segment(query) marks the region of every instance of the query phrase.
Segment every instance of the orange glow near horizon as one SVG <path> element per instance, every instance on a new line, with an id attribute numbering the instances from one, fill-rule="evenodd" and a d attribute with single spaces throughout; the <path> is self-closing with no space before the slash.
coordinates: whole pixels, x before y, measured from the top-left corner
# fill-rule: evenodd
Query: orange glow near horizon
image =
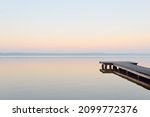
<path id="1" fill-rule="evenodd" d="M 63 35 L 65 36 L 47 36 L 42 38 L 42 36 L 36 37 L 38 36 L 23 36 L 19 37 L 15 36 L 9 37 L 10 36 L 4 37 L 4 38 L 2 42 L 0 44 L 0 49 L 6 51 L 4 50 L 13 51 L 46 51 L 55 52 L 64 51 L 69 52 L 74 51 L 72 52 L 89 51 L 97 51 L 95 52 L 102 51 L 116 51 L 121 50 L 119 51 L 126 50 L 134 50 L 145 49 L 149 48 L 150 38 L 149 40 L 150 36 L 148 35 L 141 35 L 133 36 L 135 35 L 129 36 L 131 35 L 123 36 L 113 36 L 115 35 L 109 36 L 101 36 L 97 35 L 92 37 L 92 36 L 89 35 L 85 36 L 79 36 L 81 35 L 75 36 L 70 36 L 72 35 L 67 36 Z M 144 38 L 144 42 L 143 40 Z"/>

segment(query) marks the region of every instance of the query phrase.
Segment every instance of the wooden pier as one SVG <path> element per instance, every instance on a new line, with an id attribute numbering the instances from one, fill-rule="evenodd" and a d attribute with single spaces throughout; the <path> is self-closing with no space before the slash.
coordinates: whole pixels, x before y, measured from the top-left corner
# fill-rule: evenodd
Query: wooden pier
<path id="1" fill-rule="evenodd" d="M 104 73 L 113 73 L 122 77 L 139 85 L 145 88 L 150 90 L 150 68 L 148 68 L 137 65 L 138 64 L 134 62 L 122 61 L 124 62 L 118 61 L 119 62 L 115 61 L 101 61 L 98 63 L 102 64 L 100 71 Z"/>

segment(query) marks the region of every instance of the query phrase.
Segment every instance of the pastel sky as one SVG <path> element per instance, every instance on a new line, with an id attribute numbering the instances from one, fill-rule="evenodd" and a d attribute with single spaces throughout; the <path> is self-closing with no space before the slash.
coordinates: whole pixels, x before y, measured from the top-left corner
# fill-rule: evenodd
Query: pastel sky
<path id="1" fill-rule="evenodd" d="M 0 52 L 135 52 L 150 53 L 150 0 L 0 0 Z"/>

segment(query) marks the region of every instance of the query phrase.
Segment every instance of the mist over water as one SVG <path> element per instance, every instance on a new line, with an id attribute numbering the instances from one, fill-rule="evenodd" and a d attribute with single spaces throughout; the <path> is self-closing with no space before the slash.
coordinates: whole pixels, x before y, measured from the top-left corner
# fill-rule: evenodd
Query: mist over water
<path id="1" fill-rule="evenodd" d="M 112 54 L 109 55 L 103 54 L 50 54 L 52 55 L 47 54 L 43 55 L 39 54 L 30 54 L 32 55 L 26 54 L 12 54 L 14 55 L 6 54 L 0 54 L 0 99 L 45 99 L 61 99 L 59 100 L 68 99 L 87 99 L 91 100 L 100 99 L 143 99 L 150 99 L 150 91 L 138 85 L 120 77 L 113 74 L 104 74 L 99 71 L 100 67 L 99 61 L 127 61 L 138 62 L 138 64 L 146 67 L 150 67 L 150 55 L 132 55 L 124 54 L 126 55 L 120 54 L 116 55 Z"/>

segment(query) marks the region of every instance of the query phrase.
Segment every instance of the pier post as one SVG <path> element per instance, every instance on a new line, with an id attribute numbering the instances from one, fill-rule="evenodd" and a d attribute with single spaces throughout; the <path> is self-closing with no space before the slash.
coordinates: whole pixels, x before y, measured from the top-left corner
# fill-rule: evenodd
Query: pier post
<path id="1" fill-rule="evenodd" d="M 103 63 L 102 66 L 102 70 L 104 70 L 105 65 Z"/>
<path id="2" fill-rule="evenodd" d="M 110 63 L 109 68 L 111 71 L 113 68 L 113 67 Z"/>

